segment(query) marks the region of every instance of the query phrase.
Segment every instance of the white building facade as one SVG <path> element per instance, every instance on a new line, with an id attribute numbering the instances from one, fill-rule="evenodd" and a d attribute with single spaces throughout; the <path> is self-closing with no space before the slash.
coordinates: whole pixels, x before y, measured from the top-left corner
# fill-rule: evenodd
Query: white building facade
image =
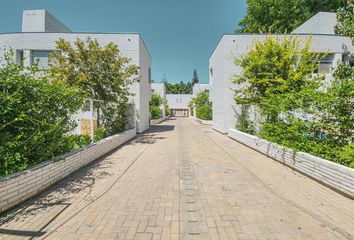
<path id="1" fill-rule="evenodd" d="M 81 33 L 73 32 L 66 26 L 45 10 L 28 10 L 23 12 L 22 32 L 18 33 L 8 33 L 0 34 L 0 56 L 3 56 L 4 52 L 13 49 L 15 53 L 15 60 L 18 62 L 23 60 L 25 65 L 29 66 L 33 62 L 39 60 L 40 66 L 44 69 L 48 67 L 48 56 L 51 52 L 56 50 L 56 41 L 61 38 L 73 43 L 78 39 L 86 40 L 89 39 L 96 39 L 100 45 L 106 45 L 111 42 L 117 45 L 122 55 L 131 59 L 131 64 L 136 64 L 139 68 L 139 82 L 133 84 L 130 89 L 134 96 L 130 96 L 130 103 L 135 104 L 135 113 L 137 132 L 143 132 L 149 128 L 149 103 L 151 95 L 151 57 L 140 34 L 136 33 Z"/>
<path id="2" fill-rule="evenodd" d="M 213 106 L 213 128 L 225 134 L 230 128 L 234 128 L 236 124 L 236 112 L 240 112 L 240 107 L 235 104 L 232 90 L 238 87 L 234 84 L 230 81 L 233 75 L 242 73 L 242 68 L 234 64 L 234 59 L 240 57 L 249 51 L 255 41 L 263 41 L 270 36 L 276 36 L 283 37 L 287 35 L 239 34 L 225 34 L 221 39 L 211 56 L 209 63 L 210 95 Z M 318 53 L 328 53 L 327 57 L 320 62 L 318 72 L 324 74 L 329 81 L 332 77 L 333 71 L 341 60 L 347 61 L 350 52 L 354 52 L 352 42 L 349 37 L 335 35 L 334 30 L 330 30 L 334 27 L 333 20 L 333 14 L 325 13 L 327 14 L 320 13 L 302 25 L 298 29 L 294 31 L 294 35 L 304 43 L 308 40 L 312 38 L 312 49 Z M 319 19 L 331 17 L 323 21 L 323 23 L 328 23 L 328 26 L 319 28 L 319 34 L 316 30 Z M 303 32 L 302 30 L 310 31 L 312 32 Z"/>
<path id="3" fill-rule="evenodd" d="M 192 98 L 194 98 L 197 94 L 197 93 L 205 91 L 209 91 L 209 84 L 199 84 L 199 83 L 193 85 L 193 93 L 191 94 L 166 94 L 165 93 L 167 102 L 171 111 L 172 116 L 181 117 L 189 117 L 191 114 L 191 110 L 188 105 Z"/>

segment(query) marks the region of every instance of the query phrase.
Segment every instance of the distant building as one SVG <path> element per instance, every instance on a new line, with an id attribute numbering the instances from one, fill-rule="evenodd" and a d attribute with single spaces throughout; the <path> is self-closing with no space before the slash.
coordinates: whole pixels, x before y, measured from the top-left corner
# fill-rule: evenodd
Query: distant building
<path id="1" fill-rule="evenodd" d="M 234 57 L 240 58 L 242 54 L 247 53 L 255 40 L 264 41 L 269 35 L 265 34 L 225 34 L 221 39 L 213 52 L 209 62 L 210 96 L 213 103 L 213 128 L 225 134 L 230 128 L 234 128 L 236 124 L 236 116 L 235 111 L 240 112 L 240 106 L 236 105 L 234 99 L 232 89 L 239 87 L 231 82 L 231 75 L 242 73 L 242 68 L 234 65 Z M 299 27 L 294 31 L 294 35 L 304 42 L 312 37 L 312 46 L 313 50 L 319 53 L 328 53 L 327 57 L 320 60 L 318 73 L 323 73 L 329 82 L 332 78 L 332 74 L 337 65 L 340 60 L 349 61 L 349 52 L 353 52 L 352 40 L 348 37 L 334 34 L 334 28 L 336 16 L 334 13 L 326 13 L 320 12 Z M 285 36 L 283 35 L 273 35 L 276 36 Z"/>
<path id="2" fill-rule="evenodd" d="M 24 64 L 28 66 L 38 59 L 40 67 L 44 69 L 48 68 L 48 56 L 51 52 L 56 50 L 56 40 L 62 38 L 73 43 L 79 38 L 83 40 L 89 39 L 96 39 L 102 46 L 112 42 L 118 46 L 122 55 L 131 59 L 131 63 L 137 65 L 139 68 L 140 82 L 133 84 L 130 89 L 134 96 L 130 97 L 130 102 L 135 105 L 137 131 L 142 132 L 149 128 L 149 105 L 151 89 L 151 57 L 140 34 L 136 33 L 96 33 L 86 32 L 84 33 L 74 32 L 57 19 L 46 10 L 25 10 L 23 14 L 22 32 L 18 33 L 6 33 L 0 34 L 0 54 L 2 57 L 4 46 L 6 51 L 12 48 L 15 52 L 15 60 L 18 62 L 24 59 Z"/>
<path id="3" fill-rule="evenodd" d="M 172 116 L 181 117 L 189 117 L 191 113 L 189 112 L 191 111 L 188 106 L 188 104 L 191 100 L 194 96 L 195 97 L 198 92 L 205 91 L 205 90 L 209 91 L 209 84 L 194 84 L 193 89 L 193 94 L 166 94 L 166 89 L 164 88 L 165 93 L 162 93 L 162 85 L 165 86 L 165 84 L 163 83 L 152 83 L 152 88 L 153 92 L 159 93 L 161 97 L 165 96 L 164 99 L 166 99 L 170 109 L 171 113 Z"/>

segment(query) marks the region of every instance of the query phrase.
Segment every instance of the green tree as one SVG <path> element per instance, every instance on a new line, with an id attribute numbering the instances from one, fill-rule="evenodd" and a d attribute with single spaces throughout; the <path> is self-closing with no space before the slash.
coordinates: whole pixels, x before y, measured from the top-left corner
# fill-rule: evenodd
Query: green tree
<path id="1" fill-rule="evenodd" d="M 354 147 L 353 143 L 354 81 L 353 68 L 344 64 L 340 64 L 334 75 L 335 79 L 329 87 L 325 88 L 322 75 L 312 75 L 317 66 L 318 58 L 322 57 L 311 50 L 311 41 L 309 40 L 305 43 L 300 42 L 297 38 L 291 36 L 282 38 L 276 37 L 267 37 L 264 42 L 259 41 L 255 43 L 253 48 L 239 59 L 235 59 L 235 64 L 243 68 L 243 73 L 233 76 L 233 81 L 236 85 L 235 96 L 236 103 L 246 107 L 251 106 L 255 107 L 261 115 L 260 130 L 257 134 L 262 138 L 296 150 L 302 151 L 349 166 L 354 167 Z M 246 121 L 237 121 L 241 125 L 237 128 L 249 130 L 249 121 L 245 117 Z"/>
<path id="2" fill-rule="evenodd" d="M 165 82 L 166 86 L 166 93 L 169 94 L 192 94 L 193 92 L 193 88 L 192 83 L 190 83 L 188 82 L 187 84 L 182 81 L 180 83 L 174 84 L 169 83 Z"/>
<path id="3" fill-rule="evenodd" d="M 337 24 L 335 27 L 335 33 L 340 34 L 348 36 L 352 38 L 354 44 L 354 0 L 347 0 L 347 2 L 346 6 L 339 9 L 337 13 Z"/>
<path id="4" fill-rule="evenodd" d="M 41 74 L 36 63 L 30 68 L 24 68 L 23 64 L 16 64 L 13 60 L 13 53 L 5 55 L 6 64 L 0 68 L 0 176 L 4 176 L 25 169 L 30 166 L 52 158 L 58 155 L 71 151 L 75 146 L 75 140 L 79 140 L 84 146 L 88 141 L 80 137 L 70 137 L 66 135 L 75 128 L 75 123 L 71 119 L 71 115 L 77 112 L 83 103 L 83 99 L 77 89 L 72 87 L 66 87 L 62 83 L 54 81 L 50 81 L 45 74 Z"/>
<path id="5" fill-rule="evenodd" d="M 159 94 L 155 93 L 153 93 L 151 97 L 150 106 L 150 111 L 151 119 L 159 119 L 161 116 L 161 112 L 160 107 L 164 100 L 162 98 Z"/>
<path id="6" fill-rule="evenodd" d="M 319 110 L 317 114 L 321 116 L 319 127 L 320 131 L 325 133 L 330 138 L 339 146 L 344 146 L 354 142 L 354 133 L 353 135 L 354 126 L 354 68 L 342 62 L 335 71 L 334 74 L 335 79 L 333 80 L 328 88 L 319 102 Z"/>
<path id="7" fill-rule="evenodd" d="M 102 103 L 96 106 L 97 110 L 98 125 L 100 126 L 101 122 L 101 117 L 100 110 L 107 115 L 103 114 L 102 118 L 102 123 L 112 123 L 115 121 L 123 121 L 113 124 L 116 126 L 121 126 L 121 128 L 112 128 L 119 132 L 124 130 L 124 126 L 127 120 L 126 114 L 128 98 L 131 94 L 129 90 L 130 86 L 138 79 L 138 67 L 129 61 L 131 60 L 121 55 L 117 45 L 110 42 L 105 46 L 101 46 L 96 40 L 88 39 L 86 42 L 78 38 L 73 47 L 70 42 L 60 38 L 56 43 L 57 50 L 52 53 L 49 59 L 50 68 L 49 73 L 54 80 L 60 82 L 69 87 L 77 87 L 85 97 L 98 100 Z M 110 134 L 114 134 L 118 132 L 106 131 Z"/>
<path id="8" fill-rule="evenodd" d="M 303 139 L 307 135 L 303 133 L 309 126 L 301 121 L 301 117 L 305 117 L 313 111 L 313 103 L 319 95 L 317 89 L 320 87 L 323 77 L 319 75 L 314 77 L 312 76 L 314 71 L 318 67 L 316 58 L 320 57 L 311 50 L 311 40 L 309 39 L 303 46 L 300 40 L 291 36 L 282 38 L 276 37 L 268 37 L 263 41 L 257 41 L 252 49 L 240 59 L 235 59 L 235 64 L 241 66 L 243 70 L 242 74 L 233 76 L 233 82 L 238 85 L 235 91 L 235 100 L 237 104 L 256 107 L 262 115 L 263 121 L 261 125 L 261 136 L 273 141 L 282 141 L 286 144 L 296 139 Z M 291 129 L 292 135 L 289 134 Z"/>
<path id="9" fill-rule="evenodd" d="M 246 15 L 239 24 L 240 28 L 238 31 L 252 33 L 283 33 L 292 31 L 314 15 L 320 11 L 337 11 L 338 8 L 344 6 L 343 0 L 248 0 L 247 3 L 248 3 Z"/>
<path id="10" fill-rule="evenodd" d="M 193 72 L 192 85 L 193 85 L 199 82 L 198 74 L 196 69 L 195 68 Z"/>
<path id="11" fill-rule="evenodd" d="M 195 107 L 196 111 L 197 118 L 205 120 L 212 120 L 212 104 L 210 100 L 209 99 L 209 91 L 202 91 L 197 93 L 196 97 L 192 98 L 188 105 L 192 112 Z"/>

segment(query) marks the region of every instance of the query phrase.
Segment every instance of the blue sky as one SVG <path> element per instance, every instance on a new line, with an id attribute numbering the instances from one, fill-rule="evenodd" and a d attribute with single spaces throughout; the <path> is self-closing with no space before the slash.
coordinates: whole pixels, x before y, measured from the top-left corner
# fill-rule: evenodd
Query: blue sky
<path id="1" fill-rule="evenodd" d="M 246 5 L 246 0 L 94 0 L 5 0 L 0 0 L 0 32 L 8 32 L 21 31 L 22 9 L 46 9 L 62 21 L 74 31 L 113 32 L 140 32 L 152 56 L 152 76 L 156 83 L 161 81 L 165 72 L 168 82 L 191 81 L 194 67 L 198 71 L 200 82 L 206 83 L 208 79 L 208 60 L 213 50 L 223 33 L 231 33 L 245 13 Z"/>

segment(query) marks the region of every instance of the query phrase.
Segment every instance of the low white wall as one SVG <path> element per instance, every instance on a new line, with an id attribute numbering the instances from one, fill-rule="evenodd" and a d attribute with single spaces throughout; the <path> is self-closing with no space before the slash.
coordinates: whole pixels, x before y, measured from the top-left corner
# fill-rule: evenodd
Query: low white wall
<path id="1" fill-rule="evenodd" d="M 213 125 L 213 121 L 211 120 L 203 120 L 195 117 L 191 117 L 199 123 L 203 125 Z"/>
<path id="2" fill-rule="evenodd" d="M 61 160 L 54 160 L 46 162 L 31 168 L 25 171 L 11 175 L 4 179 L 0 180 L 0 213 L 10 209 L 32 197 L 42 192 L 52 185 L 66 177 L 72 173 L 85 166 L 113 150 L 136 136 L 136 130 L 135 128 L 107 138 L 62 157 Z"/>
<path id="3" fill-rule="evenodd" d="M 314 156 L 307 153 L 300 152 L 294 153 L 293 149 L 286 148 L 279 145 L 239 131 L 231 128 L 228 133 L 229 137 L 254 149 L 302 173 L 307 175 L 328 186 L 354 199 L 354 169 Z"/>

